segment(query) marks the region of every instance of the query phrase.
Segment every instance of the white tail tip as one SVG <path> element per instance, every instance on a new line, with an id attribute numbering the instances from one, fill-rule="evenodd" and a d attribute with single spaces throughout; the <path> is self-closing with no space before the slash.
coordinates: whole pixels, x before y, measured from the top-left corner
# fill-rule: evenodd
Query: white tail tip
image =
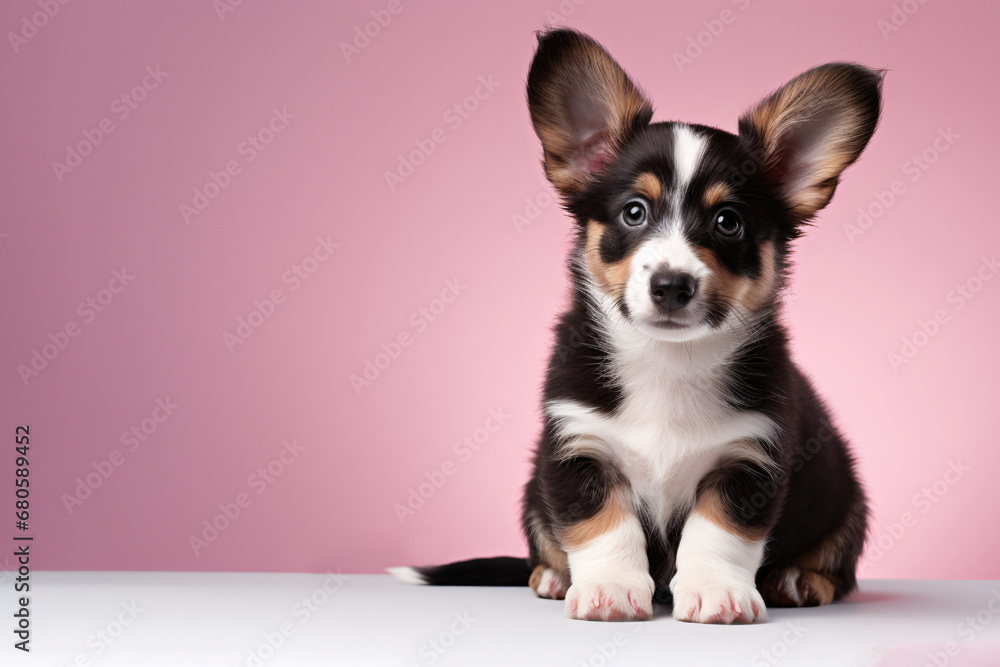
<path id="1" fill-rule="evenodd" d="M 411 567 L 402 566 L 400 567 L 393 567 L 387 568 L 387 571 L 403 581 L 415 584 L 425 584 L 426 582 L 423 576 L 418 571 Z"/>

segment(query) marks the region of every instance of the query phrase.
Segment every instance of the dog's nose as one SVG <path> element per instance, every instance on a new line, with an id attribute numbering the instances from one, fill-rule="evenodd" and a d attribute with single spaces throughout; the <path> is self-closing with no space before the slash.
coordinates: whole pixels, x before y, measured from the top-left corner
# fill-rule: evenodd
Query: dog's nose
<path id="1" fill-rule="evenodd" d="M 683 309 L 693 298 L 697 289 L 697 283 L 693 277 L 688 274 L 669 271 L 662 271 L 654 274 L 650 280 L 650 290 L 651 298 L 661 310 L 669 312 Z"/>

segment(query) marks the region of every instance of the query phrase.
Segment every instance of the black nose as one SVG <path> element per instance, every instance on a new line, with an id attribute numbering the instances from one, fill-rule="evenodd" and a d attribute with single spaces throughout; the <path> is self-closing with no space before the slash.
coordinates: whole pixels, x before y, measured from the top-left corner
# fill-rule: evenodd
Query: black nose
<path id="1" fill-rule="evenodd" d="M 655 273 L 650 280 L 650 292 L 652 300 L 657 304 L 660 309 L 668 312 L 683 309 L 693 298 L 697 289 L 697 284 L 694 278 L 688 274 L 666 271 Z"/>

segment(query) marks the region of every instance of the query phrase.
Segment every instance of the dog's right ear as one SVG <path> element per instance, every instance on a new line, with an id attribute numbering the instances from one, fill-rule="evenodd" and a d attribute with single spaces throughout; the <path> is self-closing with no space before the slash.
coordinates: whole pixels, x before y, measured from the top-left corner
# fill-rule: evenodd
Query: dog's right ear
<path id="1" fill-rule="evenodd" d="M 559 29 L 539 34 L 539 43 L 528 75 L 527 96 L 533 126 L 542 144 L 544 169 L 549 180 L 566 198 L 582 191 L 593 177 L 602 171 L 636 132 L 650 122 L 653 110 L 651 104 L 607 51 L 590 37 L 569 29 Z"/>

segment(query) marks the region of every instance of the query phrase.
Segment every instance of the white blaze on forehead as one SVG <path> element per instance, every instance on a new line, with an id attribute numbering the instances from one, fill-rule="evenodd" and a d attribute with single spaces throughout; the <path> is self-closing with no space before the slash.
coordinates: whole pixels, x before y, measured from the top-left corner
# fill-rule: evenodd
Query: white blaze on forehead
<path id="1" fill-rule="evenodd" d="M 705 149 L 706 143 L 705 139 L 697 134 L 687 125 L 679 124 L 674 126 L 674 165 L 676 177 L 675 182 L 675 195 L 679 204 L 686 188 L 694 174 Z"/>

